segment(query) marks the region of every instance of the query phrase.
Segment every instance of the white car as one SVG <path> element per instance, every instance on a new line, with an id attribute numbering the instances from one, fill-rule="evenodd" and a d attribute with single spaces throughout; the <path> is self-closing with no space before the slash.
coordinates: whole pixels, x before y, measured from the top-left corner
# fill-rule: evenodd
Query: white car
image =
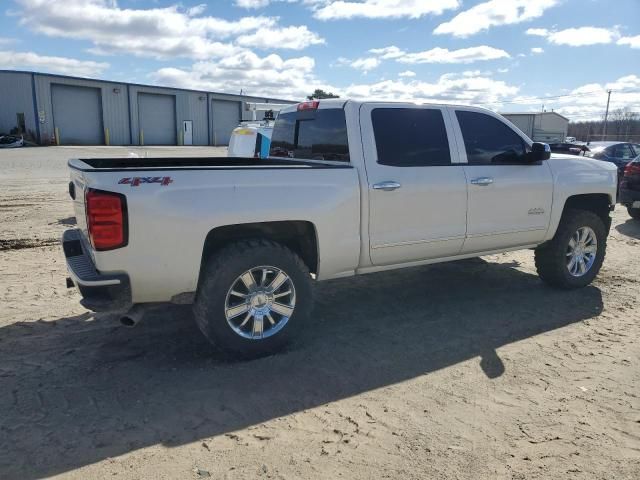
<path id="1" fill-rule="evenodd" d="M 534 143 L 508 121 L 488 110 L 466 106 L 324 100 L 303 103 L 283 109 L 275 123 L 269 159 L 187 158 L 71 159 L 71 191 L 79 229 L 65 232 L 63 245 L 70 274 L 69 284 L 79 287 L 86 307 L 98 310 L 130 310 L 122 317 L 127 324 L 135 323 L 146 306 L 166 302 L 193 303 L 197 324 L 209 340 L 222 349 L 247 357 L 274 351 L 295 336 L 311 314 L 313 282 L 522 249 L 533 249 L 538 273 L 544 282 L 559 288 L 585 287 L 595 278 L 603 262 L 618 182 L 614 164 L 576 156 L 552 156 L 546 144 Z"/>

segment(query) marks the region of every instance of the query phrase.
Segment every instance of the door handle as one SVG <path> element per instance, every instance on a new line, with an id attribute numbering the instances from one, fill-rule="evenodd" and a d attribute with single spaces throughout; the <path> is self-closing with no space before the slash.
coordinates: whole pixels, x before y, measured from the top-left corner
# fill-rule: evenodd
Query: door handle
<path id="1" fill-rule="evenodd" d="M 482 186 L 486 186 L 490 185 L 494 183 L 494 179 L 491 177 L 479 177 L 481 178 L 476 178 L 471 180 L 470 183 L 474 185 Z"/>
<path id="2" fill-rule="evenodd" d="M 397 182 L 393 181 L 384 181 L 386 182 L 382 182 L 374 184 L 373 187 L 374 190 L 393 191 L 399 189 L 401 186 L 401 184 Z"/>

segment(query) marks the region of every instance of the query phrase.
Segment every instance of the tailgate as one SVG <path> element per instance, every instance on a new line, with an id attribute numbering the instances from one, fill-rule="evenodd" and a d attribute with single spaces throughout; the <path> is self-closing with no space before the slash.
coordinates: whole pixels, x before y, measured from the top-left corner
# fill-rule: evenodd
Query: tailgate
<path id="1" fill-rule="evenodd" d="M 86 248 L 88 245 L 89 247 L 85 206 L 85 196 L 84 194 L 86 185 L 83 172 L 75 169 L 71 167 L 70 172 L 69 194 L 73 202 L 74 212 L 77 224 L 77 228 L 82 232 L 82 240 Z"/>

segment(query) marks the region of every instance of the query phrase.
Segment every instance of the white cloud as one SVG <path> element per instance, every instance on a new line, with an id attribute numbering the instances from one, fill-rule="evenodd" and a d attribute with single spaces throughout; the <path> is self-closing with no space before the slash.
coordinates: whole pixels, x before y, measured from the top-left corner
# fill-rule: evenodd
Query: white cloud
<path id="1" fill-rule="evenodd" d="M 274 28 L 262 28 L 254 33 L 239 36 L 236 40 L 237 44 L 246 47 L 254 47 L 264 49 L 286 49 L 301 50 L 311 45 L 324 44 L 325 40 L 315 33 L 310 31 L 307 26 L 290 26 L 292 27 Z"/>
<path id="2" fill-rule="evenodd" d="M 300 0 L 235 0 L 234 6 L 247 9 L 254 9 L 263 8 L 268 6 L 272 3 L 277 3 L 281 2 L 294 3 L 298 2 Z M 302 0 L 306 3 L 316 3 L 312 0 Z"/>
<path id="3" fill-rule="evenodd" d="M 374 99 L 394 101 L 412 101 L 420 103 L 432 102 L 446 103 L 478 104 L 491 102 L 517 95 L 518 87 L 512 86 L 503 81 L 499 81 L 483 76 L 468 76 L 452 74 L 447 74 L 440 77 L 437 81 L 432 83 L 414 80 L 387 80 L 371 84 L 353 84 L 343 89 L 333 89 L 346 97 L 360 99 Z"/>
<path id="4" fill-rule="evenodd" d="M 0 51 L 0 68 L 11 69 L 30 69 L 52 73 L 76 76 L 89 77 L 97 76 L 109 67 L 109 63 L 90 61 L 83 61 L 71 58 L 54 56 L 43 56 L 33 52 Z"/>
<path id="5" fill-rule="evenodd" d="M 397 75 L 400 77 L 411 78 L 416 76 L 416 73 L 410 70 L 405 71 L 401 72 Z"/>
<path id="6" fill-rule="evenodd" d="M 415 72 L 405 71 L 399 80 L 387 80 L 371 83 L 353 83 L 344 87 L 329 84 L 318 79 L 314 73 L 315 63 L 313 59 L 306 57 L 284 60 L 277 55 L 261 57 L 247 51 L 239 56 L 214 62 L 197 62 L 189 69 L 165 68 L 158 70 L 152 75 L 152 79 L 159 84 L 179 87 L 238 93 L 241 89 L 247 94 L 259 96 L 267 96 L 297 100 L 303 99 L 315 89 L 320 88 L 337 93 L 343 98 L 365 99 L 372 98 L 383 100 L 475 104 L 497 101 L 512 97 L 518 93 L 518 87 L 488 77 L 478 71 L 468 71 L 461 74 L 444 74 L 436 82 L 426 82 L 414 80 Z M 350 65 L 350 61 L 343 58 L 338 60 L 338 64 Z"/>
<path id="7" fill-rule="evenodd" d="M 528 28 L 526 32 L 527 35 L 531 35 L 538 36 L 546 37 L 548 35 L 549 31 L 549 30 L 542 28 Z"/>
<path id="8" fill-rule="evenodd" d="M 531 48 L 531 53 L 534 54 L 539 54 L 544 53 L 544 49 L 540 47 L 535 47 Z"/>
<path id="9" fill-rule="evenodd" d="M 541 17 L 546 10 L 558 4 L 561 0 L 488 0 L 460 13 L 451 20 L 437 26 L 433 34 L 449 34 L 459 37 L 466 37 L 489 29 L 494 26 L 515 24 Z"/>
<path id="10" fill-rule="evenodd" d="M 550 42 L 558 45 L 581 46 L 599 44 L 607 44 L 613 42 L 619 35 L 615 30 L 603 28 L 591 27 L 581 27 L 577 28 L 571 28 L 551 33 L 548 38 Z"/>
<path id="11" fill-rule="evenodd" d="M 448 10 L 458 8 L 460 4 L 459 0 L 383 0 L 337 1 L 330 0 L 323 2 L 307 2 L 321 5 L 315 7 L 314 16 L 321 20 L 351 19 L 356 17 L 367 18 L 419 18 L 430 14 L 439 15 Z"/>
<path id="12" fill-rule="evenodd" d="M 261 57 L 251 51 L 245 51 L 236 55 L 214 61 L 200 61 L 192 65 L 190 69 L 162 68 L 151 75 L 152 79 L 160 84 L 186 88 L 203 89 L 223 92 L 238 93 L 241 89 L 245 94 L 281 98 L 302 99 L 316 88 L 330 88 L 316 79 L 313 73 L 315 62 L 312 58 L 305 56 L 286 60 L 275 54 Z"/>
<path id="13" fill-rule="evenodd" d="M 365 73 L 372 70 L 376 68 L 380 65 L 381 61 L 379 58 L 373 57 L 369 57 L 365 58 L 361 58 L 357 59 L 350 64 L 351 67 L 356 69 L 361 70 Z"/>
<path id="14" fill-rule="evenodd" d="M 595 119 L 601 119 L 604 112 L 607 100 L 607 90 L 612 89 L 610 111 L 628 107 L 632 111 L 640 111 L 640 76 L 634 75 L 627 75 L 605 84 L 593 83 L 585 84 L 563 92 L 562 96 L 550 95 L 550 98 L 526 96 L 517 96 L 510 100 L 510 104 L 493 103 L 491 107 L 498 110 L 539 110 L 541 104 L 544 104 L 547 111 L 553 110 L 568 117 L 571 121 L 581 121 Z"/>
<path id="15" fill-rule="evenodd" d="M 244 41 L 248 43 L 257 42 L 269 35 L 287 39 L 284 48 L 298 48 L 306 42 L 319 42 L 320 38 L 305 27 L 279 27 L 277 18 L 260 16 L 254 17 L 243 17 L 236 20 L 230 20 L 209 16 L 202 16 L 205 7 L 201 5 L 185 10 L 175 5 L 163 8 L 139 9 L 120 8 L 115 1 L 107 0 L 16 0 L 22 9 L 18 12 L 22 23 L 36 32 L 51 36 L 88 40 L 94 44 L 92 52 L 104 54 L 123 52 L 139 56 L 161 58 L 185 57 L 201 60 L 238 54 L 242 49 L 233 43 L 233 36 L 245 36 Z M 296 34 L 302 35 L 301 40 L 295 41 L 291 38 Z"/>
<path id="16" fill-rule="evenodd" d="M 488 46 L 478 46 L 455 50 L 450 50 L 438 47 L 425 51 L 412 53 L 405 52 L 393 46 L 382 49 L 374 49 L 369 51 L 374 54 L 378 52 L 382 54 L 380 58 L 391 58 L 401 63 L 410 64 L 436 63 L 441 64 L 467 64 L 476 62 L 506 58 L 510 58 L 510 56 L 506 51 Z"/>
<path id="17" fill-rule="evenodd" d="M 268 6 L 271 0 L 235 0 L 235 6 L 243 8 L 252 9 L 262 8 Z"/>
<path id="18" fill-rule="evenodd" d="M 438 47 L 428 50 L 420 52 L 407 52 L 394 45 L 386 47 L 370 49 L 368 52 L 383 60 L 392 59 L 400 63 L 411 64 L 436 63 L 443 64 L 466 64 L 478 61 L 494 60 L 504 58 L 510 58 L 510 56 L 506 51 L 485 45 L 454 50 L 450 50 Z"/>
<path id="19" fill-rule="evenodd" d="M 620 36 L 617 28 L 603 28 L 599 27 L 585 26 L 556 31 L 539 28 L 528 29 L 525 34 L 544 37 L 551 43 L 557 45 L 578 46 L 583 46 L 601 44 L 608 44 L 613 42 Z"/>
<path id="20" fill-rule="evenodd" d="M 636 36 L 627 37 L 623 37 L 618 40 L 617 43 L 619 45 L 627 45 L 635 49 L 640 49 L 640 35 L 636 35 Z"/>
<path id="21" fill-rule="evenodd" d="M 479 61 L 484 61 L 505 58 L 510 58 L 510 56 L 506 51 L 488 46 L 473 47 L 455 50 L 449 50 L 445 48 L 435 48 L 427 51 L 415 53 L 410 53 L 402 57 L 398 58 L 398 62 L 415 64 L 424 63 L 460 63 L 467 64 Z"/>
<path id="22" fill-rule="evenodd" d="M 396 46 L 389 46 L 389 47 L 370 49 L 369 53 L 376 55 L 383 59 L 394 59 L 404 55 L 406 53 Z"/>
<path id="23" fill-rule="evenodd" d="M 549 104 L 559 112 L 573 120 L 601 119 L 605 109 L 607 98 L 607 90 L 612 89 L 610 111 L 624 108 L 628 108 L 632 111 L 640 111 L 640 76 L 634 75 L 627 75 L 605 84 L 593 83 L 580 86 L 570 91 L 570 95 L 579 95 L 572 97 L 565 97 L 554 101 L 555 105 Z"/>
<path id="24" fill-rule="evenodd" d="M 425 63 L 470 63 L 488 60 L 497 60 L 503 58 L 511 58 L 509 54 L 503 50 L 485 45 L 454 50 L 438 47 L 420 52 L 406 52 L 392 44 L 391 46 L 382 48 L 372 48 L 369 52 L 383 60 L 394 60 L 400 63 L 416 64 Z"/>

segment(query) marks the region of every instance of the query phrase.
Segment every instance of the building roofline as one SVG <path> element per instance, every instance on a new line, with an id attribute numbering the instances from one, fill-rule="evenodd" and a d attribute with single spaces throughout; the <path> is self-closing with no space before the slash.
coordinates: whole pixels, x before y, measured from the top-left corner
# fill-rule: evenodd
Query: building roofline
<path id="1" fill-rule="evenodd" d="M 273 101 L 291 103 L 297 103 L 301 100 L 294 100 L 277 98 L 273 98 L 268 96 L 252 95 L 242 95 L 238 94 L 203 90 L 199 90 L 176 87 L 157 85 L 144 84 L 110 80 L 87 77 L 82 77 L 25 70 L 0 69 L 0 74 L 5 73 L 15 73 L 58 78 L 100 82 L 104 83 L 147 88 L 159 88 L 187 92 L 205 94 L 225 95 L 240 98 L 246 98 L 267 99 Z"/>
<path id="2" fill-rule="evenodd" d="M 532 111 L 534 112 L 500 112 L 501 115 L 539 115 L 550 114 L 554 114 L 568 121 L 570 121 L 570 119 L 559 113 L 554 111 L 550 112 L 549 111 L 543 112 L 538 112 Z"/>

